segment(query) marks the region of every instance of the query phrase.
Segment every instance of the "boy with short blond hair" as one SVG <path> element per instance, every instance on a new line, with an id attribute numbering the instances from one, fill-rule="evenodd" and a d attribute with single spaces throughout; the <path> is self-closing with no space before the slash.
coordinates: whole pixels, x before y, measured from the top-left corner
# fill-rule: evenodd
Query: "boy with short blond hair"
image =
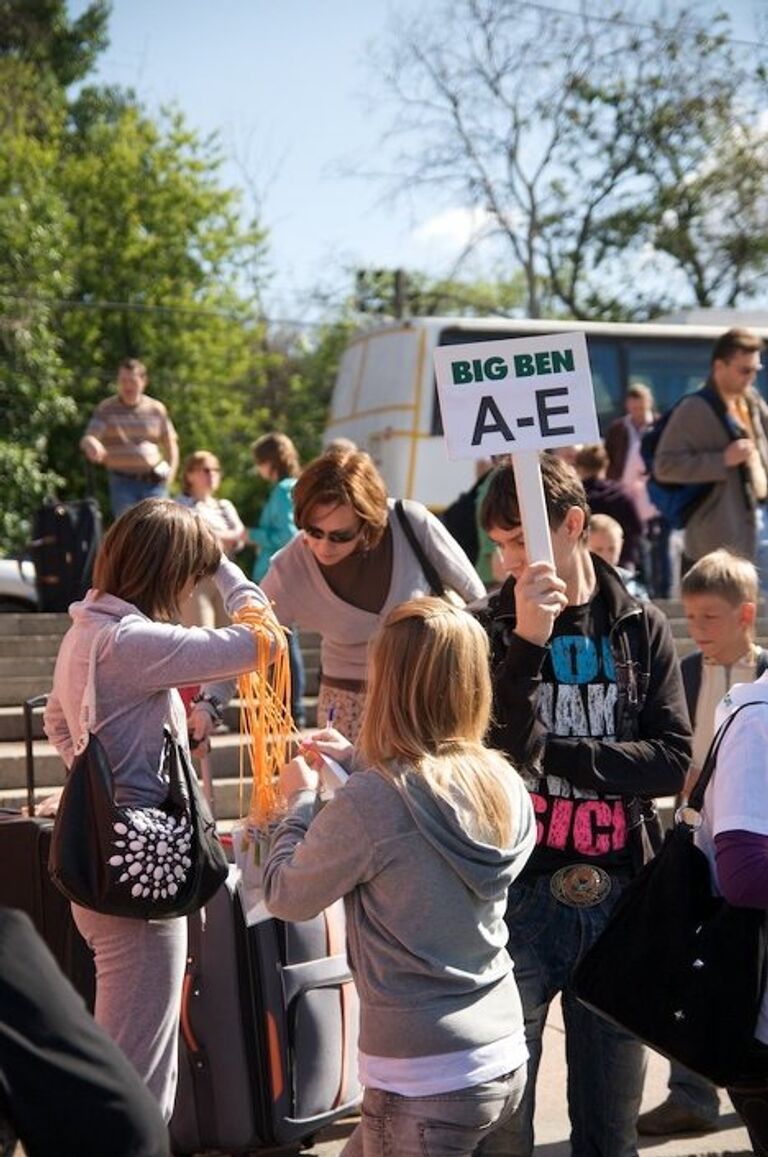
<path id="1" fill-rule="evenodd" d="M 714 733 L 715 707 L 734 683 L 754 682 L 764 670 L 768 656 L 754 641 L 759 586 L 756 568 L 749 560 L 720 548 L 703 556 L 685 575 L 682 582 L 681 594 L 689 632 L 698 649 L 686 657 L 681 664 L 689 712 L 694 732 L 692 762 L 684 790 L 686 797 L 694 785 Z"/>
<path id="2" fill-rule="evenodd" d="M 754 642 L 759 587 L 756 567 L 746 559 L 722 548 L 703 555 L 688 571 L 682 580 L 681 595 L 690 635 L 698 649 L 685 657 L 681 663 L 686 700 L 693 730 L 692 760 L 683 791 L 683 798 L 687 799 L 698 777 L 715 730 L 715 707 L 733 684 L 754 682 L 768 667 L 768 652 Z M 719 1096 L 716 1088 L 703 1078 L 672 1062 L 667 1097 L 664 1102 L 640 1116 L 637 1129 L 641 1135 L 669 1135 L 711 1131 L 718 1128 Z"/>

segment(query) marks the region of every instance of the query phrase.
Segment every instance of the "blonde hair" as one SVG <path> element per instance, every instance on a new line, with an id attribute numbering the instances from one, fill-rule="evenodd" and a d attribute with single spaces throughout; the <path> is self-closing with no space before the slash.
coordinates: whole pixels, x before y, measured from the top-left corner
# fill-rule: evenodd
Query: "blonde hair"
<path id="1" fill-rule="evenodd" d="M 589 526 L 589 532 L 601 532 L 609 534 L 614 542 L 621 547 L 624 541 L 624 529 L 616 519 L 609 515 L 601 513 L 591 515 Z"/>
<path id="2" fill-rule="evenodd" d="M 94 565 L 93 584 L 100 594 L 110 594 L 133 604 L 149 618 L 170 621 L 178 616 L 178 599 L 190 580 L 214 575 L 221 561 L 221 551 L 213 532 L 198 515 L 170 499 L 146 499 L 129 509 L 116 520 L 103 539 Z"/>
<path id="3" fill-rule="evenodd" d="M 758 578 L 756 568 L 749 560 L 723 549 L 718 549 L 703 556 L 687 571 L 681 582 L 681 597 L 703 594 L 718 595 L 735 607 L 745 602 L 757 603 L 759 595 Z"/>
<path id="4" fill-rule="evenodd" d="M 467 831 L 486 842 L 503 847 L 511 844 L 515 818 L 505 782 L 513 772 L 501 754 L 485 747 L 483 739 L 489 723 L 492 699 L 488 640 L 481 626 L 466 612 L 436 598 L 413 599 L 394 608 L 371 644 L 366 702 L 358 745 L 365 760 L 400 784 L 406 774 L 418 774 L 433 794 L 456 808 Z"/>
<path id="5" fill-rule="evenodd" d="M 182 494 L 187 495 L 191 494 L 189 475 L 201 467 L 208 466 L 220 471 L 220 463 L 218 458 L 211 452 L 204 450 L 200 450 L 189 454 L 184 460 L 182 468 Z"/>

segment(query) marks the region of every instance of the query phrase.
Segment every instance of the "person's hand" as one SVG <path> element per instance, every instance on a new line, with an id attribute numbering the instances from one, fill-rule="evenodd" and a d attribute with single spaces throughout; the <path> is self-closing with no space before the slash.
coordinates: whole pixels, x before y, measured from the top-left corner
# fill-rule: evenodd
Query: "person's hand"
<path id="1" fill-rule="evenodd" d="M 749 460 L 755 450 L 755 446 L 751 439 L 747 438 L 739 438 L 729 443 L 724 452 L 724 461 L 727 468 L 735 467 L 745 463 Z"/>
<path id="2" fill-rule="evenodd" d="M 210 752 L 210 736 L 214 730 L 215 721 L 210 711 L 204 705 L 200 704 L 193 707 L 188 717 L 187 721 L 190 749 L 193 755 L 198 756 Z"/>
<path id="3" fill-rule="evenodd" d="M 56 816 L 62 795 L 63 788 L 59 788 L 51 794 L 45 797 L 35 805 L 35 814 L 38 818 L 43 817 L 52 818 Z M 27 805 L 23 805 L 21 809 L 21 814 L 27 816 L 29 812 Z"/>
<path id="4" fill-rule="evenodd" d="M 82 444 L 83 451 L 87 459 L 96 464 L 102 463 L 106 458 L 106 450 L 102 443 L 92 435 L 84 437 Z"/>
<path id="5" fill-rule="evenodd" d="M 293 795 L 303 790 L 318 791 L 320 784 L 320 778 L 317 772 L 313 769 L 302 755 L 298 755 L 280 769 L 280 787 L 283 795 L 287 800 Z"/>
<path id="6" fill-rule="evenodd" d="M 567 604 L 565 581 L 559 578 L 552 564 L 544 562 L 535 562 L 525 567 L 515 583 L 516 621 L 515 633 L 527 641 L 539 646 L 545 646 L 551 636 L 555 620 Z"/>
<path id="7" fill-rule="evenodd" d="M 354 746 L 342 733 L 333 728 L 328 727 L 314 733 L 300 743 L 301 754 L 312 767 L 319 771 L 322 766 L 322 754 L 328 755 L 346 768 L 354 753 Z"/>

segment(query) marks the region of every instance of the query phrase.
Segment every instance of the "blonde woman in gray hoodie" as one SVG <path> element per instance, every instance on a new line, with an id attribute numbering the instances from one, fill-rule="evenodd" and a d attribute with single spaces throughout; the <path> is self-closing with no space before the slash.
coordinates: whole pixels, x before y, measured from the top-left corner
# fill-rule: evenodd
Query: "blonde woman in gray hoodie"
<path id="1" fill-rule="evenodd" d="M 535 845 L 535 824 L 530 798 L 519 776 L 501 755 L 483 746 L 491 705 L 487 637 L 472 617 L 441 600 L 419 597 L 392 610 L 371 646 L 366 707 L 356 748 L 331 728 L 316 734 L 280 776 L 288 813 L 276 830 L 265 871 L 265 896 L 271 913 L 286 920 L 306 920 L 340 897 L 345 899 L 349 959 L 361 1000 L 359 1071 L 365 1090 L 361 1123 L 344 1149 L 344 1157 L 449 1157 L 470 1157 L 479 1142 L 515 1112 L 523 1093 L 527 1060 L 522 1011 L 506 943 L 504 916 L 507 892 Z M 315 815 L 320 766 L 325 753 L 355 772 L 327 805 Z"/>

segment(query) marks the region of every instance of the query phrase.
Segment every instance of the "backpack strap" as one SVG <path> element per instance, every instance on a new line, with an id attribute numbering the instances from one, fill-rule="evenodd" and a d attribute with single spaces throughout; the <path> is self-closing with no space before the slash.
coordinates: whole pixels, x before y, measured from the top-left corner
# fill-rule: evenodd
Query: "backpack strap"
<path id="1" fill-rule="evenodd" d="M 695 651 L 684 657 L 681 662 L 680 666 L 689 718 L 692 726 L 695 726 L 696 713 L 702 678 L 703 656 L 700 651 Z"/>
<path id="2" fill-rule="evenodd" d="M 429 586 L 433 594 L 438 597 L 443 597 L 445 593 L 445 587 L 432 562 L 430 561 L 416 535 L 412 525 L 405 511 L 403 501 L 399 498 L 395 503 L 395 511 L 402 529 L 420 565 Z"/>

